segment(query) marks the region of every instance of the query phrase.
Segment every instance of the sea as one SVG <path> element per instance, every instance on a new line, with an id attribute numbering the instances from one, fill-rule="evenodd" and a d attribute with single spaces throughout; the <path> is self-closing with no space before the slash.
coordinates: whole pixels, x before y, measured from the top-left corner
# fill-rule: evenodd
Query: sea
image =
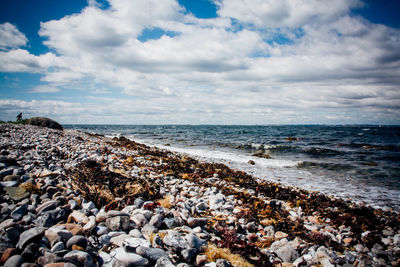
<path id="1" fill-rule="evenodd" d="M 400 212 L 400 126 L 358 125 L 275 125 L 259 126 L 223 125 L 63 125 L 67 129 L 73 129 L 110 136 L 124 136 L 134 141 L 180 153 L 184 153 L 201 160 L 226 164 L 232 168 L 244 171 L 259 178 L 285 185 L 323 193 L 335 197 L 379 208 Z"/>

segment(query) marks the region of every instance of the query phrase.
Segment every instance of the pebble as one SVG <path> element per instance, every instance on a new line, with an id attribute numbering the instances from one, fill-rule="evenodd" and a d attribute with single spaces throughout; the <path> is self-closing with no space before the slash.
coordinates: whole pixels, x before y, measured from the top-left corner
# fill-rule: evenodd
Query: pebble
<path id="1" fill-rule="evenodd" d="M 69 260 L 74 260 L 78 262 L 78 263 L 82 263 L 85 267 L 96 267 L 96 265 L 93 260 L 91 256 L 87 252 L 75 250 L 73 250 L 64 255 L 64 257 L 62 258 Z"/>
<path id="2" fill-rule="evenodd" d="M 128 266 L 139 266 L 146 265 L 148 264 L 148 260 L 139 255 L 135 253 L 131 253 L 126 251 L 122 248 L 121 249 L 120 247 L 115 249 L 115 258 L 123 264 L 127 265 Z"/>
<path id="3" fill-rule="evenodd" d="M 66 246 L 69 249 L 71 249 L 73 245 L 74 245 L 84 248 L 82 249 L 86 249 L 86 248 L 88 244 L 88 241 L 86 237 L 84 236 L 78 235 L 76 235 L 72 237 L 67 241 Z"/>
<path id="4" fill-rule="evenodd" d="M 20 255 L 13 255 L 15 256 L 11 256 L 5 263 L 4 266 L 7 267 L 20 267 L 23 263 L 24 261 L 22 256 Z"/>
<path id="5" fill-rule="evenodd" d="M 22 233 L 18 242 L 17 247 L 21 250 L 22 250 L 30 243 L 39 241 L 42 237 L 44 233 L 45 229 L 46 228 L 38 227 L 34 227 L 32 228 L 27 230 Z"/>

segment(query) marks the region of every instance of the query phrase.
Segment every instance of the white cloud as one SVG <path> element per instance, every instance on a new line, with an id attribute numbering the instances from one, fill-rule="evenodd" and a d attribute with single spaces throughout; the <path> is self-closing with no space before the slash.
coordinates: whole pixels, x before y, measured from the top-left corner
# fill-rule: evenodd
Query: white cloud
<path id="1" fill-rule="evenodd" d="M 400 96 L 397 92 L 400 84 L 400 31 L 383 25 L 377 25 L 350 14 L 351 10 L 363 4 L 357 0 L 322 1 L 318 0 L 269 1 L 253 0 L 216 0 L 219 17 L 214 19 L 200 19 L 185 13 L 175 0 L 133 0 L 110 0 L 110 9 L 101 10 L 94 1 L 80 13 L 41 24 L 40 35 L 46 38 L 45 44 L 58 54 L 32 55 L 27 50 L 15 49 L 0 53 L 0 71 L 22 71 L 43 73 L 42 81 L 58 87 L 90 91 L 94 94 L 108 93 L 107 87 L 115 94 L 122 94 L 126 99 L 113 98 L 103 101 L 102 105 L 90 104 L 85 111 L 87 122 L 105 122 L 99 116 L 112 120 L 120 118 L 122 123 L 131 123 L 128 118 L 135 118 L 142 122 L 156 122 L 197 123 L 264 123 L 284 121 L 285 117 L 293 123 L 297 119 L 313 117 L 320 122 L 334 118 L 379 118 L 391 121 L 399 114 Z M 175 33 L 142 42 L 137 39 L 145 29 L 160 29 Z M 47 89 L 39 87 L 38 91 Z"/>
<path id="2" fill-rule="evenodd" d="M 31 92 L 36 93 L 55 93 L 60 91 L 60 89 L 58 87 L 50 85 L 39 85 L 31 89 Z"/>
<path id="3" fill-rule="evenodd" d="M 250 23 L 262 28 L 289 27 L 294 28 L 301 27 L 308 24 L 314 23 L 325 23 L 335 19 L 339 16 L 348 13 L 351 8 L 359 7 L 363 4 L 358 0 L 337 0 L 333 1 L 327 0 L 283 0 L 279 1 L 271 0 L 213 0 L 219 6 L 218 15 L 225 17 L 231 17 L 243 22 Z"/>
<path id="4" fill-rule="evenodd" d="M 46 71 L 50 67 L 55 66 L 57 61 L 58 61 L 55 55 L 51 53 L 48 53 L 38 56 L 31 54 L 26 50 L 20 49 L 14 49 L 6 52 L 0 51 L 0 72 L 28 72 L 37 73 Z"/>
<path id="5" fill-rule="evenodd" d="M 0 50 L 6 50 L 11 48 L 15 48 L 23 46 L 25 46 L 28 40 L 27 39 L 25 35 L 19 31 L 15 25 L 5 22 L 7 23 L 0 24 Z"/>

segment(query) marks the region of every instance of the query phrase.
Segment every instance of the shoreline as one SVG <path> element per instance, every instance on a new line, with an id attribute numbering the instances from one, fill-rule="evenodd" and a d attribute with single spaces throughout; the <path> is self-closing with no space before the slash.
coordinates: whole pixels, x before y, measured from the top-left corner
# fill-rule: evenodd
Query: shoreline
<path id="1" fill-rule="evenodd" d="M 18 201 L 8 198 L 9 192 L 2 197 L 2 220 L 0 224 L 4 231 L 13 227 L 22 236 L 31 229 L 37 229 L 42 242 L 51 232 L 70 231 L 64 223 L 68 222 L 86 229 L 79 236 L 86 240 L 86 248 L 98 252 L 90 254 L 79 249 L 68 248 L 66 240 L 55 242 L 64 249 L 52 253 L 55 244 L 48 244 L 47 248 L 59 262 L 76 262 L 78 256 L 83 257 L 89 266 L 120 264 L 127 265 L 128 260 L 137 259 L 137 265 L 160 266 L 162 261 L 181 266 L 215 266 L 229 262 L 237 266 L 270 266 L 283 263 L 289 266 L 304 264 L 320 264 L 327 266 L 352 264 L 356 266 L 373 265 L 398 265 L 400 253 L 400 234 L 398 213 L 361 206 L 339 199 L 332 199 L 322 194 L 262 181 L 241 171 L 234 170 L 222 164 L 202 162 L 181 154 L 158 149 L 134 142 L 123 137 L 111 139 L 103 136 L 70 130 L 59 131 L 29 126 L 1 124 L 2 151 L 10 151 L 20 156 L 14 163 L 24 166 L 18 175 L 27 181 L 34 187 L 26 191 L 30 195 Z M 40 218 L 49 211 L 46 205 L 52 205 L 60 213 L 65 210 L 64 216 L 52 225 L 40 226 Z M 29 258 L 24 251 L 32 244 L 29 240 L 22 244 L 19 240 L 14 252 L 28 262 Z M 32 194 L 46 191 L 47 196 L 41 195 L 33 202 Z M 25 217 L 26 222 L 22 223 L 22 230 L 14 225 Z M 26 154 L 33 158 L 34 164 L 27 163 Z M 3 211 L 10 203 L 9 214 Z M 161 257 L 155 259 L 150 256 L 155 253 Z M 26 212 L 18 211 L 25 204 Z M 95 243 L 100 238 L 105 242 Z M 57 202 L 56 198 L 65 198 Z M 39 231 L 38 227 L 46 228 Z"/>

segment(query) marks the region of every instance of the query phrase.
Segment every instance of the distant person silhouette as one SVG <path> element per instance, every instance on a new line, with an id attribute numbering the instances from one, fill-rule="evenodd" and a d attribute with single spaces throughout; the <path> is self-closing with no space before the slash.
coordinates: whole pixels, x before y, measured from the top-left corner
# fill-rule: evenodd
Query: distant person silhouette
<path id="1" fill-rule="evenodd" d="M 21 121 L 22 119 L 22 112 L 20 113 L 16 116 L 17 120 L 17 121 Z"/>

